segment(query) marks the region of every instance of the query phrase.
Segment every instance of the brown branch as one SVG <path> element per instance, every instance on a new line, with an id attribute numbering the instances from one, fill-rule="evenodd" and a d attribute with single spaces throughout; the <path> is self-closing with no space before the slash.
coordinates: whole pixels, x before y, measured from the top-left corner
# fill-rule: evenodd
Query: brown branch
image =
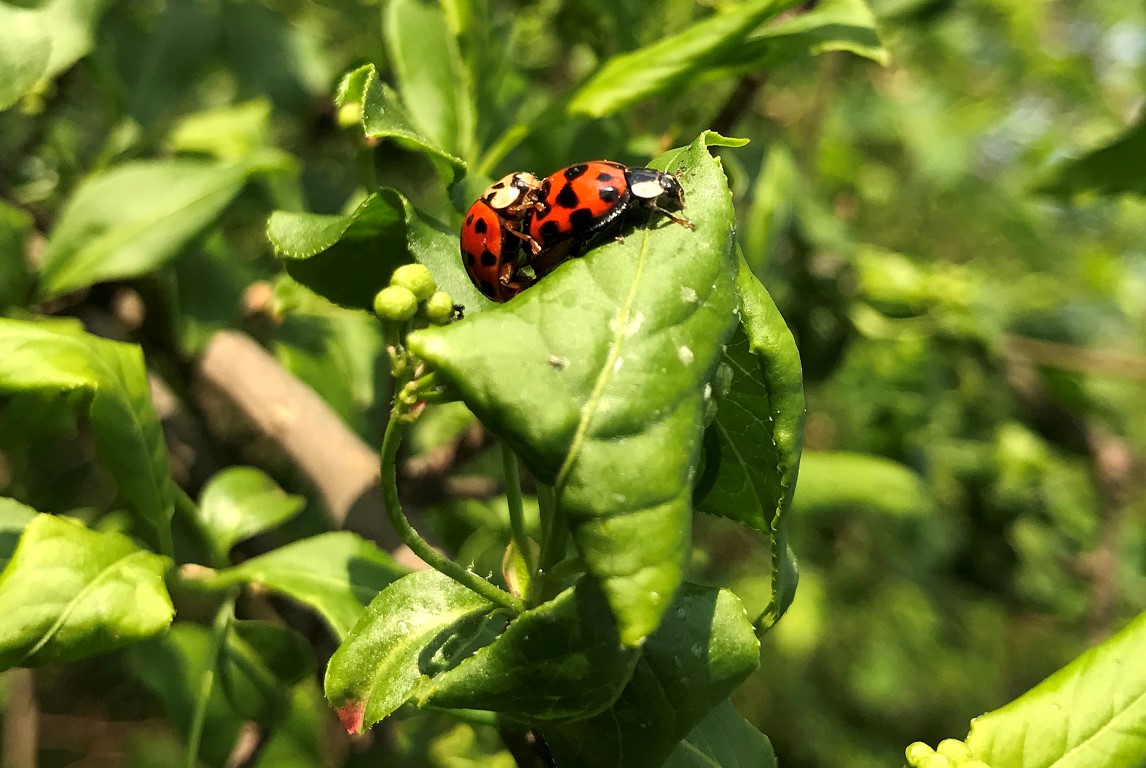
<path id="1" fill-rule="evenodd" d="M 1011 334 L 1004 336 L 1004 354 L 1010 357 L 1021 359 L 1034 364 L 1100 377 L 1125 378 L 1146 381 L 1146 357 L 1125 353 L 1062 344 Z"/>
<path id="2" fill-rule="evenodd" d="M 9 693 L 7 707 L 3 715 L 2 744 L 2 768 L 36 768 L 40 723 L 40 716 L 35 693 L 34 672 L 29 669 L 12 669 L 6 674 Z"/>
<path id="3" fill-rule="evenodd" d="M 495 441 L 491 433 L 478 423 L 474 423 L 456 440 L 437 447 L 421 455 L 409 459 L 402 465 L 403 495 L 414 505 L 427 506 L 439 503 L 449 498 L 489 498 L 499 491 L 499 483 L 491 478 L 472 476 L 454 476 L 458 467 L 491 447 Z"/>

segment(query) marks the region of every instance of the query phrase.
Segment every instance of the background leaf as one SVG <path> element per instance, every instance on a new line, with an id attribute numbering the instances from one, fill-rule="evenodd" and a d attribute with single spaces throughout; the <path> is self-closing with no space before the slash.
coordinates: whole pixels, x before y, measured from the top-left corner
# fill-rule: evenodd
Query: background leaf
<path id="1" fill-rule="evenodd" d="M 258 533 L 273 529 L 298 513 L 306 503 L 301 496 L 287 494 L 268 476 L 260 470 L 250 467 L 232 467 L 219 472 L 209 480 L 200 497 L 199 517 L 202 524 L 211 537 L 211 542 L 218 556 L 224 559 L 235 544 Z"/>
<path id="2" fill-rule="evenodd" d="M 759 665 L 759 644 L 739 599 L 730 591 L 685 583 L 663 625 L 642 646 L 641 657 L 626 688 L 611 707 L 595 717 L 542 729 L 559 763 L 580 766 L 624 765 L 628 768 L 657 768 L 694 727 Z"/>
<path id="3" fill-rule="evenodd" d="M 768 738 L 743 718 L 736 710 L 731 701 L 727 699 L 716 707 L 678 744 L 664 764 L 664 768 L 775 768 L 776 759 Z"/>
<path id="4" fill-rule="evenodd" d="M 631 646 L 656 628 L 680 582 L 689 542 L 691 482 L 699 452 L 703 384 L 713 374 L 720 348 L 735 324 L 730 246 L 732 206 L 720 164 L 709 155 L 703 136 L 677 156 L 694 231 L 665 222 L 629 233 L 624 242 L 608 245 L 562 265 L 555 273 L 507 304 L 447 327 L 417 332 L 410 337 L 411 350 L 435 367 L 486 425 L 513 444 L 540 481 L 554 484 L 588 571 L 601 583 L 618 622 L 622 642 Z M 491 337 L 502 340 L 495 348 L 486 343 Z"/>
<path id="5" fill-rule="evenodd" d="M 169 542 L 174 489 L 169 474 L 169 460 L 161 429 L 152 403 L 141 351 L 138 347 L 90 336 L 61 323 L 34 323 L 0 319 L 0 392 L 36 392 L 50 394 L 82 393 L 102 461 L 115 479 L 121 493 L 141 519 L 151 524 L 158 534 L 160 543 Z"/>
<path id="6" fill-rule="evenodd" d="M 275 726 L 286 715 L 291 702 L 291 688 L 309 676 L 313 672 L 314 656 L 307 640 L 292 630 L 267 621 L 235 620 L 230 623 L 219 661 L 219 683 L 231 706 L 239 716 L 266 726 Z"/>
<path id="7" fill-rule="evenodd" d="M 890 61 L 890 53 L 883 47 L 877 28 L 876 18 L 866 0 L 825 0 L 816 4 L 809 10 L 761 27 L 751 34 L 734 54 L 746 69 L 754 71 L 801 58 L 806 55 L 818 55 L 833 51 L 846 51 L 886 66 Z"/>
<path id="8" fill-rule="evenodd" d="M 390 275 L 397 266 L 414 260 L 430 268 L 440 289 L 448 292 L 455 301 L 473 309 L 491 305 L 474 287 L 462 267 L 457 236 L 415 209 L 403 195 L 395 190 L 384 189 L 367 197 L 350 215 L 335 216 L 277 211 L 272 214 L 267 224 L 267 235 L 292 277 L 329 300 L 344 306 L 371 309 L 376 292 L 388 284 Z"/>
<path id="9" fill-rule="evenodd" d="M 1140 663 L 1146 642 L 1146 614 L 1141 615 L 1110 639 L 1090 649 L 1019 698 L 1002 708 L 973 719 L 966 741 L 975 756 L 996 768 L 1082 768 L 1086 766 L 1139 766 L 1146 760 L 1146 740 L 1142 735 L 1142 724 L 1146 722 L 1146 666 Z"/>
<path id="10" fill-rule="evenodd" d="M 216 572 L 205 584 L 213 589 L 224 589 L 242 584 L 257 584 L 286 595 L 309 606 L 324 618 L 338 639 L 345 637 L 374 598 L 388 584 L 404 575 L 407 571 L 375 545 L 350 532 L 331 532 L 298 541 L 245 561 L 240 565 Z"/>
<path id="11" fill-rule="evenodd" d="M 0 311 L 11 305 L 23 303 L 27 295 L 31 280 L 25 259 L 26 243 L 32 228 L 31 218 L 25 213 L 0 201 Z"/>
<path id="12" fill-rule="evenodd" d="M 456 654 L 469 651 L 466 646 L 477 628 L 476 622 L 496 608 L 485 599 L 437 571 L 425 570 L 408 575 L 395 582 L 378 595 L 332 657 L 327 667 L 325 679 L 325 694 L 349 733 L 360 733 L 392 712 L 407 700 L 423 675 L 431 674 L 453 661 Z"/>
<path id="13" fill-rule="evenodd" d="M 1050 178 L 1040 186 L 1039 191 L 1062 196 L 1089 191 L 1104 194 L 1135 193 L 1146 196 L 1146 179 L 1138 171 L 1142 158 L 1146 156 L 1146 114 L 1120 136 L 1103 146 L 1093 150 L 1074 160 L 1061 164 L 1050 173 Z"/>
<path id="14" fill-rule="evenodd" d="M 439 4 L 422 0 L 392 0 L 384 6 L 383 31 L 391 64 L 400 90 L 416 125 L 439 146 L 461 157 L 472 158 L 474 135 L 473 98 L 469 89 L 468 76 L 462 62 L 457 40 L 451 32 Z M 369 84 L 367 90 L 367 120 L 372 111 Z"/>
<path id="15" fill-rule="evenodd" d="M 612 615 L 598 587 L 585 579 L 556 598 L 518 616 L 497 639 L 454 668 L 436 675 L 415 694 L 421 705 L 494 711 L 529 721 L 576 719 L 594 714 L 613 702 L 627 681 L 638 653 L 621 647 Z"/>
<path id="16" fill-rule="evenodd" d="M 2 573 L 13 553 L 25 528 L 38 514 L 36 510 L 10 498 L 0 496 L 0 573 Z"/>
<path id="17" fill-rule="evenodd" d="M 48 31 L 43 25 L 40 13 L 35 10 L 14 7 L 0 3 L 0 110 L 6 109 L 18 101 L 46 72 L 50 59 L 52 42 Z"/>
<path id="18" fill-rule="evenodd" d="M 90 531 L 78 522 L 49 515 L 40 515 L 28 523 L 13 556 L 0 577 L 0 614 L 6 618 L 0 625 L 0 668 L 69 661 L 127 645 L 159 633 L 169 625 L 175 612 L 163 581 L 170 560 L 139 548 L 123 535 Z"/>
<path id="19" fill-rule="evenodd" d="M 44 257 L 40 289 L 43 299 L 101 281 L 140 275 L 175 257 L 182 248 L 220 215 L 256 168 L 251 162 L 233 163 L 177 159 L 130 162 L 90 179 L 69 199 L 52 233 Z"/>

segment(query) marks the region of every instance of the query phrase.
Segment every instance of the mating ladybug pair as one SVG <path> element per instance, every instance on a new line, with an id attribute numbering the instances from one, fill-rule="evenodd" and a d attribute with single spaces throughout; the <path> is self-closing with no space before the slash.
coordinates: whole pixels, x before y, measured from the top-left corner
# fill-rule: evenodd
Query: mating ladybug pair
<path id="1" fill-rule="evenodd" d="M 671 212 L 684 208 L 683 190 L 675 176 L 648 168 L 630 168 L 612 161 L 593 161 L 569 166 L 541 180 L 529 172 L 511 173 L 489 187 L 467 212 L 461 231 L 461 255 L 468 275 L 481 292 L 493 301 L 506 302 L 570 257 L 578 256 L 599 239 L 620 229 L 628 212 L 641 208 L 657 211 L 691 230 L 693 224 Z"/>

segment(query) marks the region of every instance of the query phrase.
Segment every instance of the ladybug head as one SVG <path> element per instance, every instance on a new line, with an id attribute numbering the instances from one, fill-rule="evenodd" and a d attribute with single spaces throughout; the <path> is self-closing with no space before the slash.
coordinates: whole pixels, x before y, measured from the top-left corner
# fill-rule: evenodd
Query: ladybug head
<path id="1" fill-rule="evenodd" d="M 541 186 L 541 182 L 532 174 L 528 172 L 515 172 L 505 176 L 487 188 L 481 197 L 494 211 L 506 211 L 515 212 L 524 199 Z"/>
<path id="2" fill-rule="evenodd" d="M 628 178 L 630 190 L 633 196 L 646 201 L 657 201 L 673 210 L 684 209 L 684 195 L 682 187 L 675 176 L 659 171 L 647 168 L 637 168 L 628 170 Z"/>

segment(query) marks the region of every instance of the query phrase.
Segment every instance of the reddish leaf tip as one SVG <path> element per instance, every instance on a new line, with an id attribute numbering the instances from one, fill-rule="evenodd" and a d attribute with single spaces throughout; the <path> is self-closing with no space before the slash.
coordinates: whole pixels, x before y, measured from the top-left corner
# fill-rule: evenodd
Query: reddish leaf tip
<path id="1" fill-rule="evenodd" d="M 358 700 L 352 700 L 347 703 L 335 709 L 335 711 L 340 721 L 346 729 L 348 734 L 357 734 L 362 732 L 365 708 L 365 702 Z"/>

